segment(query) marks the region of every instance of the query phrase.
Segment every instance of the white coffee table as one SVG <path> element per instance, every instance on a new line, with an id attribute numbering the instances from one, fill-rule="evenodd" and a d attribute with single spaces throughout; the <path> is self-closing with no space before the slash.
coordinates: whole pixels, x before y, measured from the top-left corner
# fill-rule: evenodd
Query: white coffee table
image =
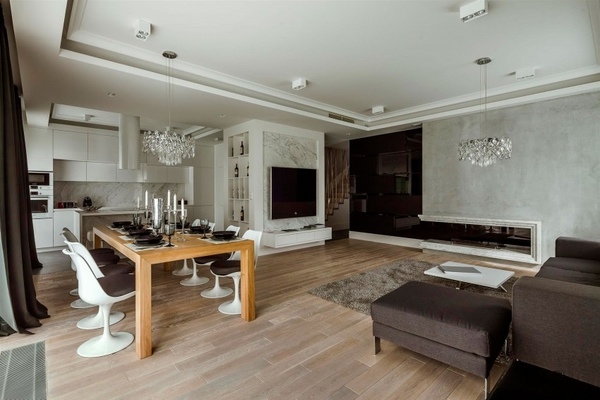
<path id="1" fill-rule="evenodd" d="M 451 266 L 472 267 L 476 269 L 481 273 L 473 273 L 451 272 L 443 273 L 437 266 L 427 270 L 423 273 L 426 275 L 457 281 L 458 285 L 457 289 L 460 289 L 461 283 L 466 283 L 478 285 L 496 289 L 500 288 L 506 292 L 506 289 L 502 286 L 508 279 L 514 275 L 514 272 L 499 269 L 483 267 L 472 265 L 453 262 L 446 262 L 440 265 L 443 266 Z"/>

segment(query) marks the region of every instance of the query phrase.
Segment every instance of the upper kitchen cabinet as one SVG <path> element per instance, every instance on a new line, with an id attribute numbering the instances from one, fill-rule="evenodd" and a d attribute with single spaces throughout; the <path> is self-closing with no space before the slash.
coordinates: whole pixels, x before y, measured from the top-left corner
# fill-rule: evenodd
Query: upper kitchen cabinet
<path id="1" fill-rule="evenodd" d="M 28 166 L 28 169 L 34 171 L 53 171 L 53 136 L 52 131 L 53 130 L 28 126 L 24 126 Z"/>
<path id="2" fill-rule="evenodd" d="M 87 179 L 87 163 L 82 161 L 60 160 L 54 160 L 54 181 L 58 181 L 85 182 Z"/>
<path id="3" fill-rule="evenodd" d="M 88 134 L 87 147 L 88 145 L 88 161 L 96 161 L 114 163 L 119 163 L 119 143 L 118 136 L 114 135 L 94 134 Z"/>
<path id="4" fill-rule="evenodd" d="M 64 160 L 86 161 L 88 158 L 88 134 L 86 133 L 67 131 L 53 130 L 53 146 L 54 158 Z"/>

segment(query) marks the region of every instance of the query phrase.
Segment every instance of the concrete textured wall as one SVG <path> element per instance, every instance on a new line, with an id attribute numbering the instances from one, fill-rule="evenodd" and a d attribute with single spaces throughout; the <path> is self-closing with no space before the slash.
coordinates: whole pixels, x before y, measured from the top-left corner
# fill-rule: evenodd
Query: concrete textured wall
<path id="1" fill-rule="evenodd" d="M 600 240 L 600 93 L 596 92 L 487 112 L 488 131 L 485 135 L 479 133 L 480 115 L 471 115 L 424 123 L 423 128 L 423 214 L 443 215 L 542 221 L 542 261 L 554 255 L 554 240 L 559 236 L 572 236 Z M 460 140 L 485 136 L 507 136 L 512 139 L 513 149 L 512 158 L 487 167 L 476 166 L 467 161 L 458 161 L 458 144 Z"/>

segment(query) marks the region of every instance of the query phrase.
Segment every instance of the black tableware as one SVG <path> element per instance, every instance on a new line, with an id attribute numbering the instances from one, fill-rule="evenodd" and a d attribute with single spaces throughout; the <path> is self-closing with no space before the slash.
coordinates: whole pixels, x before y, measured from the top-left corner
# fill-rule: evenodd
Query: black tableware
<path id="1" fill-rule="evenodd" d="M 162 240 L 163 236 L 161 235 L 155 236 L 148 234 L 146 235 L 138 236 L 135 241 L 134 243 L 137 245 L 154 245 L 159 244 Z"/>
<path id="2" fill-rule="evenodd" d="M 214 231 L 212 235 L 213 238 L 219 240 L 230 240 L 234 238 L 235 236 L 235 232 L 231 231 Z"/>
<path id="3" fill-rule="evenodd" d="M 130 225 L 133 223 L 130 221 L 115 221 L 111 223 L 114 228 L 122 228 Z"/>

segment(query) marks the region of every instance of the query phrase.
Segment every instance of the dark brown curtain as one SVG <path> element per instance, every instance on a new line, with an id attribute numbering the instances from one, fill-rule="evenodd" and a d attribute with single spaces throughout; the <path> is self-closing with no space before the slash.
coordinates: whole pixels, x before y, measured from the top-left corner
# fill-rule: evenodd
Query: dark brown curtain
<path id="1" fill-rule="evenodd" d="M 1 244 L 8 284 L 9 295 L 18 332 L 25 332 L 29 328 L 41 326 L 39 319 L 48 317 L 47 308 L 37 301 L 35 288 L 33 282 L 32 269 L 41 267 L 35 248 L 27 175 L 28 171 L 21 109 L 19 97 L 13 83 L 7 36 L 3 13 L 0 8 L 0 18 L 2 25 L 0 32 L 0 100 L 1 104 L 0 119 L 0 134 L 2 138 L 0 145 L 0 214 Z"/>

